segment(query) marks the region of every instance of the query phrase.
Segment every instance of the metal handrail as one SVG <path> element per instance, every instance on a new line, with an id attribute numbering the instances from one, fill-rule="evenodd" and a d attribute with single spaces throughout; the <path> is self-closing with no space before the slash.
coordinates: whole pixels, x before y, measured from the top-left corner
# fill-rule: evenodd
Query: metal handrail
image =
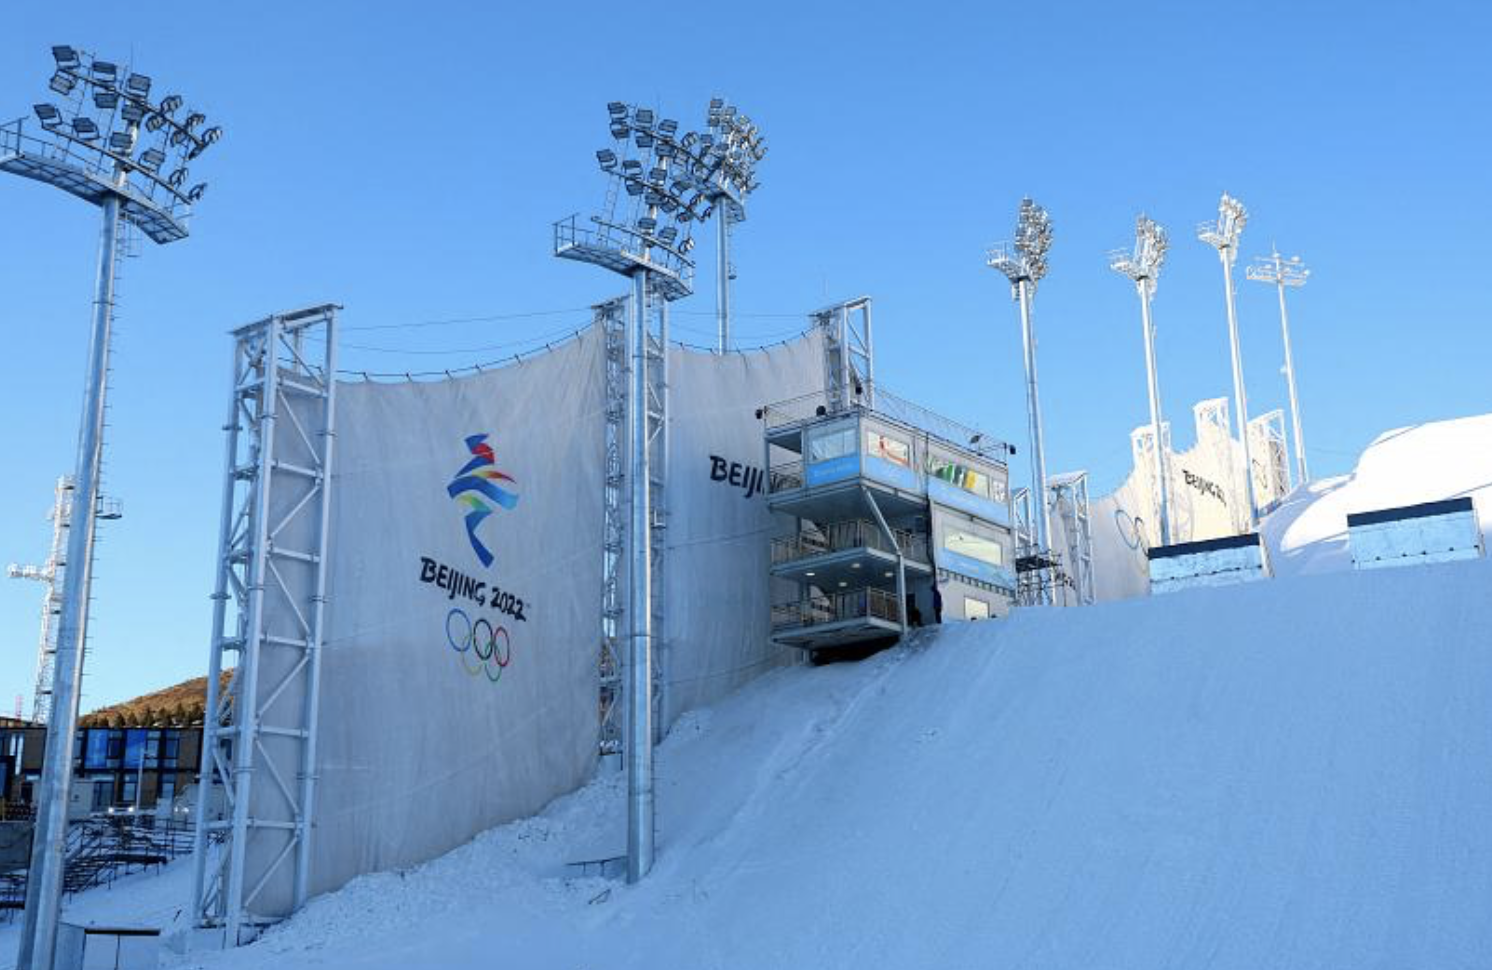
<path id="1" fill-rule="evenodd" d="M 767 431 L 798 423 L 862 412 L 875 415 L 901 425 L 917 433 L 929 435 L 943 443 L 1004 465 L 1009 450 L 1006 443 L 981 431 L 907 400 L 876 384 L 838 410 L 831 405 L 827 391 L 819 391 L 762 406 L 761 415 Z"/>
<path id="2" fill-rule="evenodd" d="M 803 531 L 794 535 L 774 538 L 771 545 L 771 564 L 775 566 L 801 559 L 828 553 L 860 548 L 867 548 L 895 555 L 899 552 L 876 523 L 861 518 L 832 523 L 820 529 Z M 926 537 L 908 530 L 892 530 L 901 555 L 910 560 L 926 563 L 928 554 Z"/>
<path id="3" fill-rule="evenodd" d="M 769 494 L 785 491 L 792 491 L 803 487 L 805 483 L 804 474 L 804 463 L 801 458 L 773 466 L 769 470 Z"/>
<path id="4" fill-rule="evenodd" d="M 895 593 L 874 586 L 830 594 L 816 594 L 803 600 L 773 606 L 771 620 L 773 630 L 795 627 L 819 625 L 856 619 L 876 619 L 899 624 L 901 620 L 901 609 Z"/>

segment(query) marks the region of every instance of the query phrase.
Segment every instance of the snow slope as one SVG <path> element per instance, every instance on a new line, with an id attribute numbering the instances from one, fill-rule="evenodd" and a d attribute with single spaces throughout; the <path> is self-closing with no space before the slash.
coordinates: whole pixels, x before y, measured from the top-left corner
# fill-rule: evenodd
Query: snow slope
<path id="1" fill-rule="evenodd" d="M 1352 474 L 1320 480 L 1295 490 L 1261 525 L 1265 540 L 1270 547 L 1275 575 L 1294 575 L 1352 568 L 1345 517 L 1351 513 L 1471 495 L 1476 505 L 1484 538 L 1492 534 L 1492 414 L 1430 423 L 1389 431 L 1376 438 L 1362 454 Z"/>
<path id="2" fill-rule="evenodd" d="M 240 951 L 192 955 L 187 964 L 216 968 L 767 968 L 983 967 L 1038 968 L 1467 968 L 1492 965 L 1492 566 L 1484 561 L 1362 573 L 1332 573 L 1062 611 L 1022 611 L 1010 620 L 954 626 L 860 664 L 785 669 L 763 677 L 713 708 L 685 716 L 659 752 L 660 859 L 642 885 L 573 877 L 564 863 L 620 847 L 623 778 L 607 774 L 535 817 L 493 830 L 445 857 L 411 871 L 361 878 Z M 142 894 L 142 916 L 162 912 Z"/>

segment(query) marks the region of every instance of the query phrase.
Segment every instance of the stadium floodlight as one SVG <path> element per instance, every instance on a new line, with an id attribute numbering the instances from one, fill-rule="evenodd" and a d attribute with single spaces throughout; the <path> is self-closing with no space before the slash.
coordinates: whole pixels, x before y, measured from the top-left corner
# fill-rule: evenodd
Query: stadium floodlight
<path id="1" fill-rule="evenodd" d="M 1285 371 L 1290 402 L 1299 483 L 1304 485 L 1310 481 L 1302 428 L 1302 422 L 1297 392 L 1285 292 L 1287 287 L 1298 288 L 1304 286 L 1311 272 L 1304 266 L 1299 256 L 1283 259 L 1276 247 L 1270 257 L 1260 257 L 1245 271 L 1248 280 L 1277 285 L 1283 339 Z"/>
<path id="2" fill-rule="evenodd" d="M 1021 201 L 1014 244 L 994 246 L 987 255 L 987 265 L 1001 272 L 1011 284 L 1014 298 L 1019 304 L 1024 348 L 1031 458 L 1034 541 L 1037 555 L 1045 555 L 1050 545 L 1050 523 L 1046 497 L 1046 475 L 1037 378 L 1036 343 L 1031 317 L 1031 305 L 1037 286 L 1047 273 L 1047 257 L 1052 239 L 1051 219 L 1045 209 L 1028 197 Z M 1039 583 L 1038 602 L 1048 604 L 1053 601 L 1046 583 Z"/>
<path id="3" fill-rule="evenodd" d="M 1153 472 L 1155 477 L 1160 540 L 1162 545 L 1171 545 L 1169 443 L 1163 432 L 1163 421 L 1154 345 L 1155 332 L 1151 314 L 1151 304 L 1168 246 L 1168 237 L 1163 227 L 1142 213 L 1137 219 L 1135 244 L 1132 251 L 1119 250 L 1110 255 L 1109 267 L 1135 282 L 1141 305 L 1150 415 L 1155 454 Z"/>
<path id="4" fill-rule="evenodd" d="M 1198 238 L 1218 251 L 1223 270 L 1235 398 L 1235 411 L 1243 457 L 1244 492 L 1246 503 L 1246 532 L 1252 532 L 1256 525 L 1258 512 L 1253 479 L 1253 469 L 1248 431 L 1249 421 L 1240 346 L 1232 269 L 1237 257 L 1237 246 L 1247 219 L 1247 211 L 1241 202 L 1224 192 L 1220 199 L 1218 220 L 1198 226 Z"/>
<path id="5" fill-rule="evenodd" d="M 52 47 L 55 69 L 48 86 L 64 96 L 83 88 L 63 106 L 36 105 L 40 129 L 27 127 L 28 117 L 0 125 L 0 170 L 57 187 L 100 208 L 103 220 L 74 484 L 74 493 L 58 619 L 45 759 L 37 793 L 38 803 L 18 964 L 30 970 L 53 967 L 64 870 L 63 857 L 73 766 L 73 745 L 86 639 L 103 438 L 115 282 L 123 227 L 134 226 L 159 245 L 186 238 L 192 200 L 160 177 L 157 170 L 167 159 L 165 135 L 138 164 L 128 157 L 140 137 L 140 119 L 160 111 L 147 101 L 148 88 L 128 75 L 123 96 L 117 88 L 121 67 L 70 46 Z M 185 148 L 198 148 L 203 141 L 187 131 Z M 150 131 L 181 129 L 167 118 Z M 143 104 L 146 110 L 126 115 L 119 106 Z"/>
<path id="6" fill-rule="evenodd" d="M 623 751 L 628 774 L 627 879 L 636 882 L 650 870 L 654 856 L 652 621 L 653 515 L 651 450 L 667 441 L 667 382 L 649 376 L 656 366 L 666 368 L 668 303 L 692 293 L 691 227 L 699 218 L 699 197 L 685 199 L 691 173 L 705 165 L 696 133 L 680 135 L 672 119 L 657 121 L 653 110 L 611 101 L 606 110 L 615 148 L 596 153 L 610 182 L 604 209 L 584 224 L 575 215 L 555 223 L 554 255 L 600 266 L 630 278 L 632 285 L 626 342 L 631 357 L 626 406 L 630 431 L 625 473 L 629 512 L 624 532 L 628 579 L 627 654 L 624 692 L 627 714 Z M 672 218 L 677 224 L 660 228 L 660 216 Z M 650 333 L 656 314 L 657 334 Z"/>
<path id="7" fill-rule="evenodd" d="M 128 78 L 125 85 L 125 90 L 131 97 L 142 100 L 148 97 L 152 84 L 152 80 L 149 76 L 131 73 Z"/>
<path id="8" fill-rule="evenodd" d="M 717 230 L 717 339 L 719 352 L 726 352 L 731 345 L 730 284 L 735 275 L 730 261 L 730 244 L 732 225 L 746 220 L 746 199 L 758 186 L 755 176 L 755 166 L 765 155 L 765 144 L 760 138 L 759 130 L 723 98 L 715 97 L 709 101 L 706 114 L 708 133 L 701 136 L 698 144 L 702 162 L 693 174 L 699 179 L 703 196 L 709 204 L 699 216 L 704 219 L 717 210 L 720 214 Z"/>

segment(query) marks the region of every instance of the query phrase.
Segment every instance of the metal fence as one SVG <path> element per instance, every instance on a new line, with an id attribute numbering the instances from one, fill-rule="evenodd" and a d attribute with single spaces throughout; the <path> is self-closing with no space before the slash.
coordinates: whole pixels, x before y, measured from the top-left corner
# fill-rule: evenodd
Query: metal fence
<path id="1" fill-rule="evenodd" d="M 868 520 L 858 519 L 833 523 L 823 528 L 774 539 L 771 546 L 771 561 L 773 566 L 813 556 L 859 548 L 873 549 L 893 555 L 899 553 L 877 524 Z M 901 554 L 912 561 L 926 562 L 928 553 L 926 537 L 907 530 L 892 530 Z"/>
<path id="2" fill-rule="evenodd" d="M 857 619 L 877 619 L 893 623 L 901 623 L 901 612 L 896 595 L 891 591 L 870 587 L 829 594 L 816 594 L 804 600 L 775 605 L 772 610 L 772 626 L 774 630 L 826 624 Z"/>

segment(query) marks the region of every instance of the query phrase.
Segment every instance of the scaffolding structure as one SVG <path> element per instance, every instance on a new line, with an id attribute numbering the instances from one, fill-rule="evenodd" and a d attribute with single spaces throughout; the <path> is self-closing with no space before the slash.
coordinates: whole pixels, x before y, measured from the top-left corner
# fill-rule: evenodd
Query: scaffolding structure
<path id="1" fill-rule="evenodd" d="M 1065 540 L 1065 567 L 1071 582 L 1061 588 L 1062 598 L 1057 600 L 1058 605 L 1092 605 L 1095 601 L 1095 590 L 1088 476 L 1086 470 L 1055 475 L 1049 482 L 1049 499 L 1054 516 L 1061 526 Z"/>
<path id="2" fill-rule="evenodd" d="M 1255 456 L 1252 470 L 1255 491 L 1260 503 L 1259 515 L 1268 514 L 1288 495 L 1292 487 L 1284 413 L 1282 409 L 1276 409 L 1250 420 L 1248 431 L 1250 438 L 1250 454 Z"/>
<path id="3" fill-rule="evenodd" d="M 1135 468 L 1144 470 L 1148 496 L 1147 547 L 1165 545 L 1167 537 L 1173 542 L 1186 533 L 1171 520 L 1174 512 L 1169 501 L 1172 483 L 1157 477 L 1157 468 L 1170 475 L 1172 450 L 1171 424 L 1167 421 L 1161 424 L 1162 442 L 1157 446 L 1153 425 L 1143 425 L 1131 431 L 1132 456 Z M 1164 521 L 1170 522 L 1170 529 L 1163 529 L 1160 524 Z"/>
<path id="4" fill-rule="evenodd" d="M 627 299 L 616 298 L 595 307 L 595 322 L 604 344 L 604 441 L 605 451 L 602 590 L 599 657 L 598 752 L 603 757 L 620 755 L 623 749 L 623 713 L 622 642 L 625 635 L 623 577 L 626 536 L 626 513 L 622 503 L 625 493 L 627 418 Z"/>
<path id="5" fill-rule="evenodd" d="M 335 423 L 336 306 L 327 304 L 269 317 L 234 331 L 233 375 L 227 422 L 225 469 L 194 852 L 193 921 L 197 927 L 220 930 L 227 946 L 248 941 L 264 926 L 299 908 L 308 896 L 315 795 L 319 688 L 326 582 L 326 556 Z M 220 674 L 231 668 L 231 676 L 220 691 Z M 221 790 L 221 811 L 214 797 Z"/>
<path id="6" fill-rule="evenodd" d="M 870 297 L 861 297 L 822 308 L 809 314 L 813 323 L 823 335 L 825 371 L 824 380 L 828 413 L 839 413 L 856 403 L 874 408 L 874 355 Z"/>

